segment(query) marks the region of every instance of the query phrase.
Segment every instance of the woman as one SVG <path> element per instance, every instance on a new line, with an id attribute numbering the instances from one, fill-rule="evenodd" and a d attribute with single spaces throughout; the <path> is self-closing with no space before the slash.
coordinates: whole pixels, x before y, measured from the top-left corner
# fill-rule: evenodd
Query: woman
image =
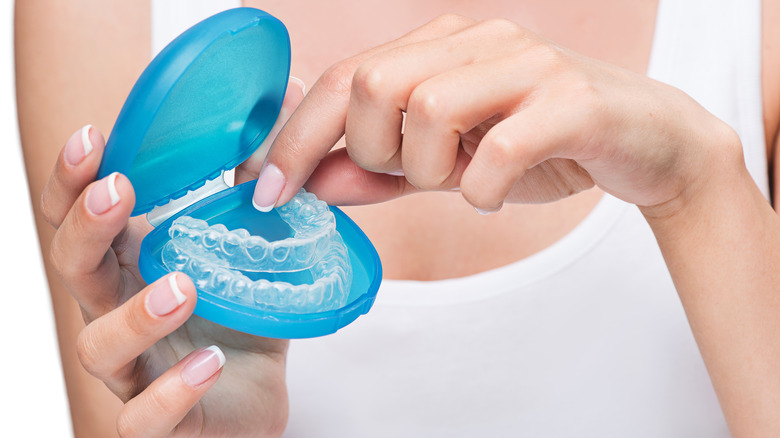
<path id="1" fill-rule="evenodd" d="M 114 416 L 96 387 L 77 371 L 76 358 L 124 402 L 115 427 L 122 436 L 255 435 L 324 435 L 418 435 L 653 436 L 726 435 L 724 415 L 733 436 L 771 436 L 778 432 L 780 305 L 775 294 L 780 280 L 780 224 L 767 199 L 780 111 L 780 61 L 773 50 L 780 36 L 772 24 L 778 2 L 662 2 L 605 0 L 590 2 L 466 2 L 322 4 L 243 2 L 274 14 L 289 26 L 294 54 L 292 72 L 313 86 L 306 98 L 293 80 L 266 167 L 251 158 L 235 174 L 239 182 L 260 176 L 254 200 L 260 209 L 285 203 L 302 184 L 332 204 L 377 204 L 348 210 L 378 247 L 387 276 L 373 311 L 334 336 L 291 343 L 262 339 L 227 331 L 191 315 L 197 295 L 190 280 L 177 273 L 146 287 L 135 270 L 138 243 L 149 227 L 142 218 L 128 219 L 135 197 L 125 176 L 93 182 L 104 142 L 96 127 L 73 133 L 54 165 L 58 141 L 86 119 L 107 131 L 129 87 L 148 59 L 149 11 L 138 5 L 79 2 L 17 5 L 17 62 L 20 124 L 33 194 L 42 194 L 41 216 L 58 230 L 40 224 L 43 245 L 62 284 L 51 280 L 76 432 L 103 433 Z M 192 5 L 169 11 L 152 1 L 153 33 L 198 7 Z M 700 350 L 724 414 L 718 408 L 695 346 Z M 646 78 L 646 74 L 684 89 L 725 123 L 680 90 Z M 346 131 L 346 149 L 326 154 Z M 80 310 L 64 299 L 63 287 L 78 300 Z M 696 343 L 690 335 L 675 289 L 688 317 Z M 81 312 L 88 326 L 73 322 Z"/>

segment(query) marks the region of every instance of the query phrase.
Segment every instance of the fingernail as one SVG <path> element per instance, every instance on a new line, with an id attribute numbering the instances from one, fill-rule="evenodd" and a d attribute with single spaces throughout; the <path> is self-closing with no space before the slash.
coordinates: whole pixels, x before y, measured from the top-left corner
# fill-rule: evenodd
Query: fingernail
<path id="1" fill-rule="evenodd" d="M 270 162 L 261 172 L 257 181 L 253 197 L 253 205 L 258 211 L 265 212 L 269 212 L 274 206 L 279 197 L 286 182 L 285 177 L 278 167 Z"/>
<path id="2" fill-rule="evenodd" d="M 76 166 L 92 151 L 93 147 L 89 135 L 90 130 L 92 126 L 90 125 L 86 125 L 81 129 L 79 133 L 73 135 L 66 144 L 64 154 L 64 158 L 67 163 L 72 166 Z M 80 134 L 81 141 L 81 145 L 76 143 L 77 134 Z"/>
<path id="3" fill-rule="evenodd" d="M 289 82 L 293 82 L 297 84 L 301 89 L 301 92 L 305 94 L 306 87 L 304 82 L 300 79 L 296 77 L 292 76 L 289 76 Z"/>
<path id="4" fill-rule="evenodd" d="M 145 303 L 148 311 L 152 314 L 158 316 L 163 316 L 169 314 L 185 302 L 187 298 L 181 291 L 177 283 L 176 276 L 177 275 L 173 274 L 168 277 L 167 282 L 158 283 L 154 289 L 148 294 Z"/>
<path id="5" fill-rule="evenodd" d="M 400 171 L 387 172 L 388 175 L 397 176 L 403 176 L 405 175 L 403 171 L 404 170 L 398 170 Z"/>
<path id="6" fill-rule="evenodd" d="M 116 188 L 116 180 L 118 173 L 114 172 L 103 179 L 93 186 L 87 194 L 85 202 L 87 208 L 92 214 L 99 215 L 105 212 L 118 203 L 120 198 Z"/>
<path id="7" fill-rule="evenodd" d="M 483 215 L 487 215 L 499 212 L 504 204 L 500 204 L 498 208 L 492 210 L 482 209 L 475 207 L 475 209 L 479 214 Z"/>
<path id="8" fill-rule="evenodd" d="M 205 382 L 224 366 L 226 359 L 224 353 L 216 346 L 211 346 L 202 350 L 195 355 L 184 368 L 181 373 L 182 380 L 188 385 L 194 387 L 199 385 Z"/>

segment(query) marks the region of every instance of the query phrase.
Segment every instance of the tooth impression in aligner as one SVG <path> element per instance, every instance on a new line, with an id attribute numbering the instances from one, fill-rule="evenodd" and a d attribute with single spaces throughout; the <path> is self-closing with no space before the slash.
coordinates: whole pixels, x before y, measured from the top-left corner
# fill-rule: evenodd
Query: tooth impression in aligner
<path id="1" fill-rule="evenodd" d="M 296 233 L 292 238 L 269 242 L 259 236 L 251 236 L 246 229 L 229 230 L 220 224 L 210 226 L 205 221 L 185 216 L 176 219 L 168 232 L 171 239 L 162 249 L 162 261 L 169 270 L 181 271 L 190 276 L 199 289 L 235 302 L 265 310 L 295 313 L 307 313 L 337 309 L 345 304 L 351 287 L 352 273 L 348 251 L 340 235 L 335 229 L 335 218 L 324 202 L 320 201 L 313 195 L 302 190 L 289 203 L 277 209 L 280 216 Z M 312 283 L 294 284 L 262 278 L 253 280 L 247 275 L 261 272 L 268 274 L 294 272 L 310 275 Z"/>
<path id="2" fill-rule="evenodd" d="M 210 225 L 205 221 L 185 216 L 176 219 L 168 231 L 174 245 L 186 251 L 198 247 L 229 263 L 233 268 L 253 272 L 293 272 L 310 268 L 323 257 L 335 232 L 335 218 L 326 203 L 317 199 L 314 195 L 301 190 L 291 201 L 277 209 L 279 216 L 294 230 L 294 235 L 286 239 L 270 242 L 259 236 L 252 236 L 244 229 L 229 230 L 222 224 Z"/>

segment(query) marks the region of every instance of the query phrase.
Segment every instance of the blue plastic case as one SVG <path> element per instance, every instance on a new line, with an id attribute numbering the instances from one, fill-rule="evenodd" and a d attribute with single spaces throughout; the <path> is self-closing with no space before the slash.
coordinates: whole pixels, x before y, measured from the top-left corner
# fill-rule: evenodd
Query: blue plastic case
<path id="1" fill-rule="evenodd" d="M 274 124 L 284 98 L 290 67 L 290 45 L 287 30 L 278 19 L 262 11 L 250 8 L 239 8 L 222 12 L 192 27 L 168 45 L 146 68 L 129 94 L 108 140 L 98 175 L 100 179 L 115 171 L 125 174 L 133 184 L 136 194 L 134 216 L 152 211 L 156 207 L 186 201 L 195 202 L 161 221 L 142 241 L 138 269 L 149 284 L 168 273 L 159 253 L 168 240 L 168 229 L 176 218 L 185 215 L 205 220 L 210 224 L 221 223 L 230 228 L 244 228 L 269 240 L 287 237 L 277 213 L 260 213 L 252 207 L 253 181 L 208 195 L 223 171 L 235 167 L 255 152 Z M 195 314 L 229 328 L 256 335 L 279 338 L 305 338 L 331 334 L 371 309 L 381 280 L 381 265 L 376 250 L 359 227 L 337 208 L 330 207 L 336 218 L 336 228 L 346 243 L 354 277 L 346 305 L 336 310 L 301 314 L 265 311 L 232 302 L 199 289 Z"/>

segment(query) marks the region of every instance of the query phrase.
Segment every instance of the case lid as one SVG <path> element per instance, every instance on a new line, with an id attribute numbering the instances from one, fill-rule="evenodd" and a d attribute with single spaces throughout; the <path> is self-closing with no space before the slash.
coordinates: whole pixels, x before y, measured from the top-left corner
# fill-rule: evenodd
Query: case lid
<path id="1" fill-rule="evenodd" d="M 260 10 L 249 8 L 237 8 L 220 13 L 197 24 L 178 37 L 159 53 L 142 74 L 131 91 L 118 117 L 107 144 L 98 174 L 99 179 L 117 170 L 130 178 L 136 193 L 136 205 L 132 215 L 138 215 L 183 196 L 245 160 L 264 140 L 277 118 L 284 96 L 290 70 L 290 43 L 286 28 L 278 19 Z"/>

